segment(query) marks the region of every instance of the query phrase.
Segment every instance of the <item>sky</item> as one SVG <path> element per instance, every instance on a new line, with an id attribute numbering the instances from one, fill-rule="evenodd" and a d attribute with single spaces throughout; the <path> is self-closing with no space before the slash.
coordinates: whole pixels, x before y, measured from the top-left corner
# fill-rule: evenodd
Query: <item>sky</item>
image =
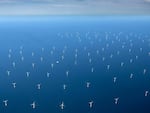
<path id="1" fill-rule="evenodd" d="M 150 15 L 150 0 L 0 0 L 0 15 Z"/>

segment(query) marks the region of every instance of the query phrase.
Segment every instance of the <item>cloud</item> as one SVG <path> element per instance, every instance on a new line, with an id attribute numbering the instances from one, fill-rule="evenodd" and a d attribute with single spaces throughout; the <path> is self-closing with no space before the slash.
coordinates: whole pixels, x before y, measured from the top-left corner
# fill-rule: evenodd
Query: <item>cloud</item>
<path id="1" fill-rule="evenodd" d="M 144 14 L 149 15 L 150 13 L 150 3 L 149 5 L 150 0 L 107 0 L 1 0 L 0 3 L 0 15 L 98 15 L 105 14 L 103 15 L 117 14 L 121 15 L 124 14 Z"/>
<path id="2" fill-rule="evenodd" d="M 150 3 L 150 0 L 143 0 L 146 2 Z"/>

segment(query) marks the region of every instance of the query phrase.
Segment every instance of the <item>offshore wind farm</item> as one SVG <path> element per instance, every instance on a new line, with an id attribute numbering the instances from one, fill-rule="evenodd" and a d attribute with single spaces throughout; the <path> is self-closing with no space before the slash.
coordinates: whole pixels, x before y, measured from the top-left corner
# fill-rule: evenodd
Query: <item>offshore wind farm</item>
<path id="1" fill-rule="evenodd" d="M 124 2 L 119 0 L 118 1 L 110 0 L 106 1 L 100 0 L 64 0 L 60 1 L 48 0 L 41 1 L 41 0 L 32 1 L 16 0 L 2 0 L 0 3 L 0 113 L 78 113 L 134 113 L 149 113 L 150 111 L 149 104 L 150 106 L 150 31 L 149 0 L 133 0 Z"/>

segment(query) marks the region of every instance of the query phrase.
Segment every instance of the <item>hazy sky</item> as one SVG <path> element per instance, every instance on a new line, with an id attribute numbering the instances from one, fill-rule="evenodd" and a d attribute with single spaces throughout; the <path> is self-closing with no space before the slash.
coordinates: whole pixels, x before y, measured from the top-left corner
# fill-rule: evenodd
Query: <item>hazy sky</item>
<path id="1" fill-rule="evenodd" d="M 150 0 L 0 0 L 0 15 L 117 15 L 150 15 Z"/>

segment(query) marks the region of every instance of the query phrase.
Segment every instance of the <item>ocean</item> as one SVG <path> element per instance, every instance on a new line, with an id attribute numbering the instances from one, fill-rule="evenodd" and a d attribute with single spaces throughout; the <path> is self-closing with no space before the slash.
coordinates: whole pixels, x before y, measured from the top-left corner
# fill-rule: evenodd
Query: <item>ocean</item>
<path id="1" fill-rule="evenodd" d="M 0 113 L 78 113 L 150 113 L 150 16 L 18 16 L 14 17 L 8 16 L 0 17 Z"/>

